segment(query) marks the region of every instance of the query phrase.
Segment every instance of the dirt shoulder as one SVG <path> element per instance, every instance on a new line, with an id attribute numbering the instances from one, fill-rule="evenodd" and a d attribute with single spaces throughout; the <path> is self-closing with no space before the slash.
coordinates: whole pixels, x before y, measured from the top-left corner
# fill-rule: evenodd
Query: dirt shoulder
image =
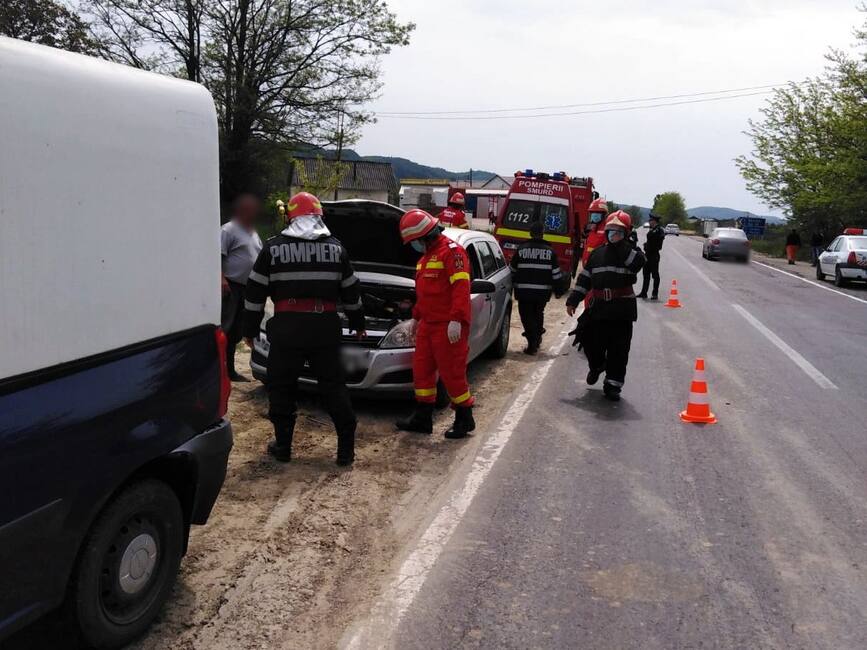
<path id="1" fill-rule="evenodd" d="M 265 391 L 259 383 L 235 384 L 229 410 L 236 438 L 224 487 L 207 527 L 195 527 L 173 597 L 148 635 L 133 647 L 143 650 L 202 648 L 333 648 L 347 626 L 369 607 L 385 583 L 397 555 L 428 514 L 427 507 L 449 479 L 451 470 L 480 447 L 488 426 L 514 390 L 544 355 L 529 358 L 521 353 L 524 343 L 516 313 L 512 323 L 510 353 L 501 361 L 481 359 L 470 366 L 470 380 L 477 399 L 477 434 L 465 441 L 446 441 L 441 434 L 451 417 L 448 409 L 439 415 L 434 436 L 419 436 L 394 431 L 393 420 L 411 408 L 410 402 L 356 402 L 359 424 L 356 464 L 349 470 L 338 469 L 333 463 L 336 441 L 329 419 L 312 396 L 301 403 L 293 462 L 284 466 L 269 459 L 264 450 L 271 436 Z M 548 304 L 548 342 L 566 325 L 563 300 Z M 239 367 L 246 367 L 247 355 L 239 355 Z"/>

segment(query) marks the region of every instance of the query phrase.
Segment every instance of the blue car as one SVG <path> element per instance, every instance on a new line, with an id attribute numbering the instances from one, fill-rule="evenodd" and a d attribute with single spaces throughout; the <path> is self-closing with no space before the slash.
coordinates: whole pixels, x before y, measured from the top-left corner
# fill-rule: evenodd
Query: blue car
<path id="1" fill-rule="evenodd" d="M 59 606 L 64 606 L 86 646 L 119 648 L 143 633 L 170 595 L 193 524 L 205 524 L 223 484 L 233 435 L 226 415 L 230 386 L 226 364 L 226 338 L 220 328 L 217 124 L 211 96 L 200 86 L 16 40 L 0 38 L 0 123 L 4 124 L 0 159 L 0 473 L 0 641 Z"/>

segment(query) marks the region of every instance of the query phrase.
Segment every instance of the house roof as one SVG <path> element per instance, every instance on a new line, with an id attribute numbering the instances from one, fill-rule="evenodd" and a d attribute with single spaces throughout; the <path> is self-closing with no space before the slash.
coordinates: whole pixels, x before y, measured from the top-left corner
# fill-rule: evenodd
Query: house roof
<path id="1" fill-rule="evenodd" d="M 505 184 L 510 187 L 514 181 L 514 176 L 503 176 L 498 174 L 493 176 L 486 182 L 481 187 L 486 187 L 491 184 L 499 180 L 501 182 Z"/>
<path id="2" fill-rule="evenodd" d="M 379 191 L 397 192 L 399 188 L 391 163 L 387 162 L 359 161 L 352 160 L 340 162 L 342 170 L 337 189 L 346 190 Z M 299 158 L 294 161 L 292 169 L 291 185 L 296 186 L 306 184 L 319 185 L 328 182 L 335 169 L 336 161 L 319 158 Z"/>

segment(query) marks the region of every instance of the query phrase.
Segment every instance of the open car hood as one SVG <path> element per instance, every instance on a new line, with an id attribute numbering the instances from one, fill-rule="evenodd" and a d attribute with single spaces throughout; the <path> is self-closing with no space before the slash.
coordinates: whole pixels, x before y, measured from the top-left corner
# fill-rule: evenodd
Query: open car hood
<path id="1" fill-rule="evenodd" d="M 385 203 L 360 199 L 340 201 L 323 201 L 324 220 L 331 232 L 347 249 L 351 260 L 356 268 L 404 276 L 414 277 L 415 267 L 420 255 L 409 246 L 403 245 L 399 231 L 399 222 L 404 212 L 401 208 Z"/>

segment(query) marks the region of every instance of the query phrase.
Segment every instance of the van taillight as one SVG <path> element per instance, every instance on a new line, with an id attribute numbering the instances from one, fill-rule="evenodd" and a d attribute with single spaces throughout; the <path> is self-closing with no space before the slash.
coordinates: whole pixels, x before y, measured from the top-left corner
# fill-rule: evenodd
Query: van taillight
<path id="1" fill-rule="evenodd" d="M 228 410 L 228 402 L 231 391 L 231 382 L 228 375 L 227 358 L 227 349 L 228 343 L 226 335 L 220 327 L 215 329 L 216 345 L 219 358 L 218 360 L 220 372 L 220 389 L 217 418 L 221 418 L 225 416 Z"/>

